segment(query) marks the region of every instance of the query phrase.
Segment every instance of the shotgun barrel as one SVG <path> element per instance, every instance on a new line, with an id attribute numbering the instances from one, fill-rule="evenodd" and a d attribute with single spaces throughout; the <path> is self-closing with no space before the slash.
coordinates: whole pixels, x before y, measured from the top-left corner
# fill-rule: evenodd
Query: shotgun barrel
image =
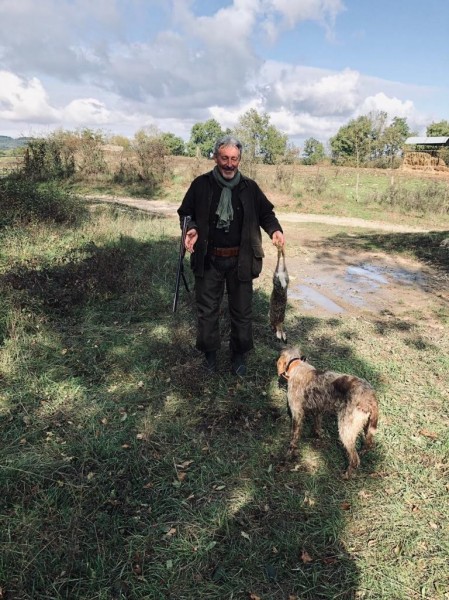
<path id="1" fill-rule="evenodd" d="M 181 278 L 183 282 L 187 292 L 190 293 L 189 286 L 188 286 L 184 271 L 184 258 L 186 250 L 185 247 L 185 240 L 189 222 L 190 222 L 191 218 L 190 216 L 186 216 L 182 217 L 181 236 L 177 268 L 175 288 L 173 303 L 173 313 L 177 312 L 176 311 L 179 297 L 179 291 Z"/>

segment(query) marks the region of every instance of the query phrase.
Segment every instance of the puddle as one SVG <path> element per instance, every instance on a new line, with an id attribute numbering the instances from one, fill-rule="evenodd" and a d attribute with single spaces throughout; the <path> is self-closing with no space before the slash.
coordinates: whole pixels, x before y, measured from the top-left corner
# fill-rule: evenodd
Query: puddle
<path id="1" fill-rule="evenodd" d="M 377 267 L 373 265 L 363 265 L 361 266 L 352 266 L 348 267 L 346 271 L 347 273 L 346 278 L 352 281 L 356 281 L 361 278 L 365 278 L 379 283 L 387 283 L 387 279 L 381 274 L 381 268 Z"/>
<path id="2" fill-rule="evenodd" d="M 309 265 L 305 273 L 298 273 L 296 278 L 303 282 L 295 286 L 291 286 L 289 292 L 289 298 L 301 301 L 305 310 L 320 310 L 334 314 L 345 313 L 352 308 L 375 310 L 380 310 L 383 306 L 387 306 L 391 303 L 392 295 L 392 286 L 396 285 L 409 287 L 423 284 L 425 280 L 421 272 L 399 268 L 389 265 L 377 265 L 365 262 L 357 265 L 345 265 L 335 268 L 325 263 Z"/>
<path id="3" fill-rule="evenodd" d="M 409 285 L 417 284 L 422 285 L 425 283 L 425 280 L 421 273 L 415 272 L 411 272 L 406 270 L 400 269 L 389 272 L 389 275 L 402 284 Z"/>
<path id="4" fill-rule="evenodd" d="M 322 294 L 310 287 L 305 285 L 298 285 L 289 292 L 289 297 L 295 299 L 302 300 L 304 308 L 313 308 L 318 307 L 335 314 L 345 312 L 343 308 Z"/>

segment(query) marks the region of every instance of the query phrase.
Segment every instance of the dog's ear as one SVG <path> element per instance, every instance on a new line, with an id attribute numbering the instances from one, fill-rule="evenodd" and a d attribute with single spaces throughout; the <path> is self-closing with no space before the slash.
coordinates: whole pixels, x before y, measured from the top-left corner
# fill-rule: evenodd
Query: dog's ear
<path id="1" fill-rule="evenodd" d="M 287 364 L 287 359 L 286 352 L 282 352 L 278 360 L 277 361 L 277 372 L 279 376 L 283 373 L 285 372 Z"/>

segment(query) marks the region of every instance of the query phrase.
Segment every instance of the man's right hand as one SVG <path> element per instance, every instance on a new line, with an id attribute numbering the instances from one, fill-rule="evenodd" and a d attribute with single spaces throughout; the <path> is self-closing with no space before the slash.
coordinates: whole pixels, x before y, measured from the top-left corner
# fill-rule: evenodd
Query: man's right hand
<path id="1" fill-rule="evenodd" d="M 191 229 L 186 232 L 185 239 L 185 247 L 187 251 L 191 253 L 194 252 L 194 246 L 198 238 L 198 233 L 196 229 Z"/>

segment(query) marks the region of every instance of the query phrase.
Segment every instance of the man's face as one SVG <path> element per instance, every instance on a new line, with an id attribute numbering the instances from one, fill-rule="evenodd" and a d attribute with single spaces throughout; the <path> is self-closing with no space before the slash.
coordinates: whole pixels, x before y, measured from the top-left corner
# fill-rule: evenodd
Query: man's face
<path id="1" fill-rule="evenodd" d="M 240 153 L 237 147 L 231 146 L 224 146 L 220 147 L 216 156 L 214 156 L 214 159 L 222 176 L 226 179 L 232 179 L 237 172 L 240 161 Z"/>

